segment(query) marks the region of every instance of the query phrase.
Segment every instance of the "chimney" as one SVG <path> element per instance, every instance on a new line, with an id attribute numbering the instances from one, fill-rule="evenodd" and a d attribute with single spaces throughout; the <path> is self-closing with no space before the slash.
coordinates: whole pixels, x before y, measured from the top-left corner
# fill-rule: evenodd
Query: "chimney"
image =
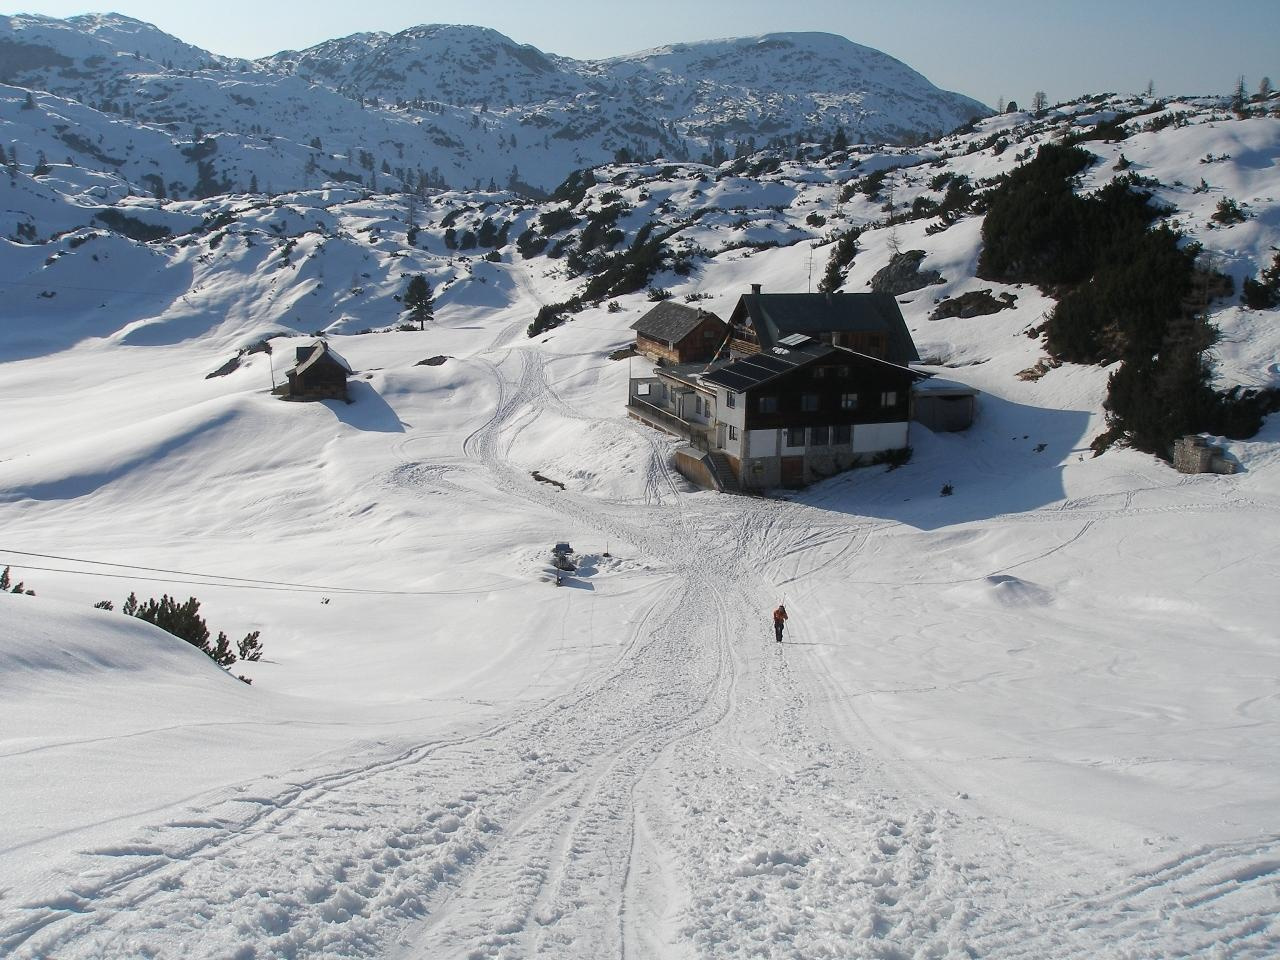
<path id="1" fill-rule="evenodd" d="M 762 285 L 758 283 L 751 283 L 751 293 L 758 296 L 761 292 Z"/>

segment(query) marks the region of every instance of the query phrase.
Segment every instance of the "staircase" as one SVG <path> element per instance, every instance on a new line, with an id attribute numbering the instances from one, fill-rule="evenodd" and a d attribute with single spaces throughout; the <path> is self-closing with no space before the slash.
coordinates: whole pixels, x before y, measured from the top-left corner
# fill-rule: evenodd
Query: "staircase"
<path id="1" fill-rule="evenodd" d="M 709 452 L 708 461 L 712 474 L 716 481 L 720 491 L 727 493 L 742 493 L 742 489 L 739 481 L 732 468 L 729 458 L 723 452 Z"/>

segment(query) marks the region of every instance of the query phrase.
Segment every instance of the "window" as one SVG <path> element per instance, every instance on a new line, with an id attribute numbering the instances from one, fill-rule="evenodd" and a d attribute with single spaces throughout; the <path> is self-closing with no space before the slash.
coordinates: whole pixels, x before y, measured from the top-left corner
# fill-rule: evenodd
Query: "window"
<path id="1" fill-rule="evenodd" d="M 646 397 L 650 395 L 651 383 L 644 382 L 637 384 L 636 395 L 639 396 Z"/>
<path id="2" fill-rule="evenodd" d="M 738 432 L 736 427 L 731 424 L 728 428 L 728 436 L 730 440 L 738 440 Z"/>
<path id="3" fill-rule="evenodd" d="M 813 446 L 828 446 L 830 431 L 828 426 L 817 426 L 810 429 L 810 444 Z"/>
<path id="4" fill-rule="evenodd" d="M 786 445 L 793 448 L 798 447 L 804 447 L 805 443 L 805 429 L 802 427 L 793 427 L 787 429 L 787 434 Z"/>
<path id="5" fill-rule="evenodd" d="M 703 401 L 701 395 L 695 395 L 695 406 L 694 404 L 695 413 L 700 416 L 703 414 Z"/>
<path id="6" fill-rule="evenodd" d="M 841 445 L 850 443 L 851 435 L 851 429 L 849 425 L 844 424 L 842 425 L 836 425 L 833 429 L 833 437 L 832 442 L 836 445 Z"/>
<path id="7" fill-rule="evenodd" d="M 812 371 L 812 377 L 816 380 L 824 379 L 827 375 L 829 367 L 817 366 Z"/>
<path id="8" fill-rule="evenodd" d="M 847 379 L 850 374 L 850 367 L 846 365 L 842 365 L 836 368 L 836 376 L 841 379 Z"/>
<path id="9" fill-rule="evenodd" d="M 728 408 L 732 408 L 736 407 L 736 399 L 737 393 L 730 391 L 726 395 L 726 405 Z"/>
<path id="10" fill-rule="evenodd" d="M 762 396 L 758 398 L 758 412 L 764 414 L 776 413 L 778 409 L 778 402 L 776 396 Z"/>
<path id="11" fill-rule="evenodd" d="M 819 410 L 819 398 L 817 394 L 811 393 L 802 394 L 801 401 L 801 409 L 805 412 L 813 412 Z"/>
<path id="12" fill-rule="evenodd" d="M 893 407 L 897 405 L 897 391 L 884 391 L 881 396 L 881 407 Z"/>
<path id="13" fill-rule="evenodd" d="M 845 410 L 852 410 L 857 409 L 858 403 L 858 395 L 855 393 L 845 393 L 841 395 L 841 408 Z"/>

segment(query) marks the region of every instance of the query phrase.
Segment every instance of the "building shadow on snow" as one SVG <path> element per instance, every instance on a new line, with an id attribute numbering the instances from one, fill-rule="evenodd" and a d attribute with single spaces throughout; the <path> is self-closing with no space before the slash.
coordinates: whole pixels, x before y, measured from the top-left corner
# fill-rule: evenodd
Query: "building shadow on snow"
<path id="1" fill-rule="evenodd" d="M 361 380 L 353 380 L 348 383 L 349 402 L 334 400 L 322 401 L 340 421 L 356 429 L 367 432 L 403 433 L 406 428 L 394 410 L 370 384 Z"/>
<path id="2" fill-rule="evenodd" d="M 923 530 L 933 530 L 999 516 L 1036 510 L 1065 499 L 1063 472 L 1067 464 L 1092 458 L 1088 433 L 1092 412 L 1035 407 L 983 394 L 974 426 L 960 433 L 934 433 L 916 422 L 911 427 L 912 460 L 896 470 L 878 466 L 847 471 L 788 498 L 818 508 L 895 521 Z"/>

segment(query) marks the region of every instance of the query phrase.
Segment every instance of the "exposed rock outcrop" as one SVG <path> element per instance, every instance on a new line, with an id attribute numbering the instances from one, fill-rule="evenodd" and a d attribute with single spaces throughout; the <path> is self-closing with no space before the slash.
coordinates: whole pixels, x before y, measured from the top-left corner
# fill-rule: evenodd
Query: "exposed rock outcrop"
<path id="1" fill-rule="evenodd" d="M 945 282 L 940 273 L 932 270 L 920 271 L 919 266 L 927 254 L 922 250 L 912 250 L 898 253 L 891 257 L 889 264 L 876 273 L 870 282 L 873 291 L 879 293 L 887 293 L 894 296 L 920 289 L 926 286 Z"/>

